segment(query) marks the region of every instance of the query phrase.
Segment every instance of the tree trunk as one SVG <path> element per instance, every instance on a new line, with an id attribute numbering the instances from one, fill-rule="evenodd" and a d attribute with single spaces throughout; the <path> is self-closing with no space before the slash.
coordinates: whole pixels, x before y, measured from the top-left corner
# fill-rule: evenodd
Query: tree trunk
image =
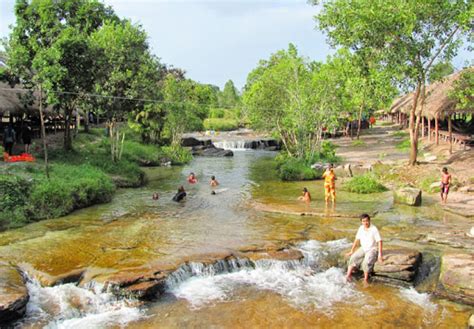
<path id="1" fill-rule="evenodd" d="M 41 135 L 43 146 L 44 155 L 45 169 L 45 173 L 47 178 L 49 179 L 49 171 L 48 158 L 48 154 L 46 138 L 46 132 L 45 128 L 43 110 L 42 90 L 42 86 L 40 83 L 39 88 L 39 109 L 40 119 L 41 131 Z"/>
<path id="2" fill-rule="evenodd" d="M 409 122 L 410 140 L 411 147 L 410 148 L 410 152 L 409 165 L 413 166 L 416 165 L 417 160 L 418 144 L 418 132 L 419 120 L 415 123 L 416 110 L 419 96 L 420 96 L 421 82 L 418 82 L 413 100 L 413 106 L 410 112 Z"/>
<path id="3" fill-rule="evenodd" d="M 69 151 L 72 150 L 72 138 L 71 134 L 70 123 L 71 111 L 68 109 L 65 114 L 65 118 L 64 122 L 65 124 L 64 137 L 64 149 L 65 151 Z"/>
<path id="4" fill-rule="evenodd" d="M 84 131 L 85 133 L 89 133 L 90 132 L 89 125 L 90 124 L 89 119 L 89 113 L 90 113 L 88 110 L 85 114 L 84 123 Z"/>
<path id="5" fill-rule="evenodd" d="M 357 134 L 357 138 L 358 140 L 360 136 L 361 124 L 361 119 L 362 115 L 363 105 L 362 105 L 359 111 L 358 116 L 358 123 Z"/>
<path id="6" fill-rule="evenodd" d="M 427 121 L 428 125 L 428 140 L 430 143 L 431 139 L 431 121 L 428 117 Z"/>

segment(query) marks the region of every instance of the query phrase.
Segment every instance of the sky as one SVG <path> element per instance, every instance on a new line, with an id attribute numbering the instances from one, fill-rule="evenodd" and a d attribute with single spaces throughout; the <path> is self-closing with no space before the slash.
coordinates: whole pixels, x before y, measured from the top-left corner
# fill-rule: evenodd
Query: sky
<path id="1" fill-rule="evenodd" d="M 133 23 L 141 24 L 149 36 L 149 43 L 154 54 L 160 58 L 161 62 L 183 69 L 187 72 L 187 77 L 202 83 L 210 83 L 218 86 L 222 89 L 227 80 L 231 79 L 239 90 L 244 86 L 248 73 L 255 68 L 261 59 L 268 59 L 271 54 L 281 49 L 287 49 L 290 42 L 296 45 L 300 54 L 315 60 L 324 61 L 328 55 L 334 52 L 327 44 L 323 33 L 315 29 L 314 16 L 318 9 L 308 4 L 306 0 L 104 0 L 104 4 L 112 6 L 119 17 L 131 19 Z M 0 0 L 0 38 L 7 37 L 10 31 L 9 25 L 14 23 L 14 0 Z M 473 61 L 474 55 L 466 51 L 462 51 L 454 61 L 456 67 L 461 68 L 467 60 Z"/>

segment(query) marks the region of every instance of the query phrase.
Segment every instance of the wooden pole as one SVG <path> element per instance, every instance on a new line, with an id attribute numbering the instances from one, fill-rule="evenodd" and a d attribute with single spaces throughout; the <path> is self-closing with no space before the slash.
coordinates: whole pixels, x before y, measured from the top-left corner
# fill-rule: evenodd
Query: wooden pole
<path id="1" fill-rule="evenodd" d="M 435 141 L 436 145 L 439 145 L 439 124 L 438 120 L 439 122 L 438 113 L 435 118 Z"/>
<path id="2" fill-rule="evenodd" d="M 425 136 L 425 119 L 422 115 L 421 117 L 422 132 L 422 136 L 420 137 L 424 138 Z"/>
<path id="3" fill-rule="evenodd" d="M 450 145 L 449 152 L 451 155 L 452 153 L 452 146 L 453 142 L 452 133 L 452 128 L 451 115 L 449 115 L 448 118 L 448 125 L 449 141 Z"/>
<path id="4" fill-rule="evenodd" d="M 49 173 L 48 158 L 48 154 L 46 138 L 46 134 L 44 121 L 43 110 L 42 87 L 42 86 L 40 83 L 39 88 L 39 109 L 40 115 L 41 133 L 42 137 L 44 154 L 45 168 L 46 177 L 49 179 Z"/>
<path id="5" fill-rule="evenodd" d="M 431 139 L 431 121 L 428 117 L 427 121 L 428 125 L 428 140 L 430 143 Z"/>

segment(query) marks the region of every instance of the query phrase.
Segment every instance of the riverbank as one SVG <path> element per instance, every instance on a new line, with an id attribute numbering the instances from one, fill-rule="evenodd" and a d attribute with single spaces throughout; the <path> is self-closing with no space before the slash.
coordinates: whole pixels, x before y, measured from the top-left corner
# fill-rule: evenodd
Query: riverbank
<path id="1" fill-rule="evenodd" d="M 0 230 L 18 227 L 39 220 L 60 217 L 82 208 L 110 201 L 116 189 L 124 187 L 140 187 L 146 183 L 146 176 L 140 166 L 158 166 L 162 164 L 181 164 L 190 160 L 192 156 L 184 150 L 173 150 L 168 147 L 159 147 L 140 143 L 138 136 L 129 133 L 128 138 L 124 143 L 121 161 L 113 162 L 109 154 L 110 150 L 109 141 L 102 128 L 92 129 L 89 133 L 81 132 L 74 138 L 73 151 L 65 152 L 62 148 L 62 134 L 54 135 L 48 135 L 49 159 L 49 179 L 46 175 L 42 157 L 43 152 L 37 139 L 32 147 L 33 155 L 37 158 L 37 162 L 29 163 L 22 162 L 14 163 L 0 162 L 0 185 L 2 192 L 0 196 L 0 206 L 2 210 L 0 217 Z"/>

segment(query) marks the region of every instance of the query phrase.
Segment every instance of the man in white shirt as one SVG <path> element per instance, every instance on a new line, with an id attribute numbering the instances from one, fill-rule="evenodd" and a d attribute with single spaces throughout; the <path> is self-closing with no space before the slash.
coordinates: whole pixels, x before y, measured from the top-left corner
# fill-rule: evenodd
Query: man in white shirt
<path id="1" fill-rule="evenodd" d="M 364 273 L 364 283 L 368 284 L 369 275 L 373 270 L 374 265 L 377 260 L 377 256 L 378 254 L 378 259 L 381 263 L 383 262 L 382 247 L 382 241 L 378 229 L 370 223 L 370 216 L 367 214 L 361 214 L 360 219 L 362 224 L 359 228 L 350 252 L 346 254 L 350 257 L 346 278 L 348 282 L 351 280 L 352 271 L 356 268 L 360 268 L 361 266 Z M 361 246 L 354 254 L 354 252 L 359 242 Z"/>

